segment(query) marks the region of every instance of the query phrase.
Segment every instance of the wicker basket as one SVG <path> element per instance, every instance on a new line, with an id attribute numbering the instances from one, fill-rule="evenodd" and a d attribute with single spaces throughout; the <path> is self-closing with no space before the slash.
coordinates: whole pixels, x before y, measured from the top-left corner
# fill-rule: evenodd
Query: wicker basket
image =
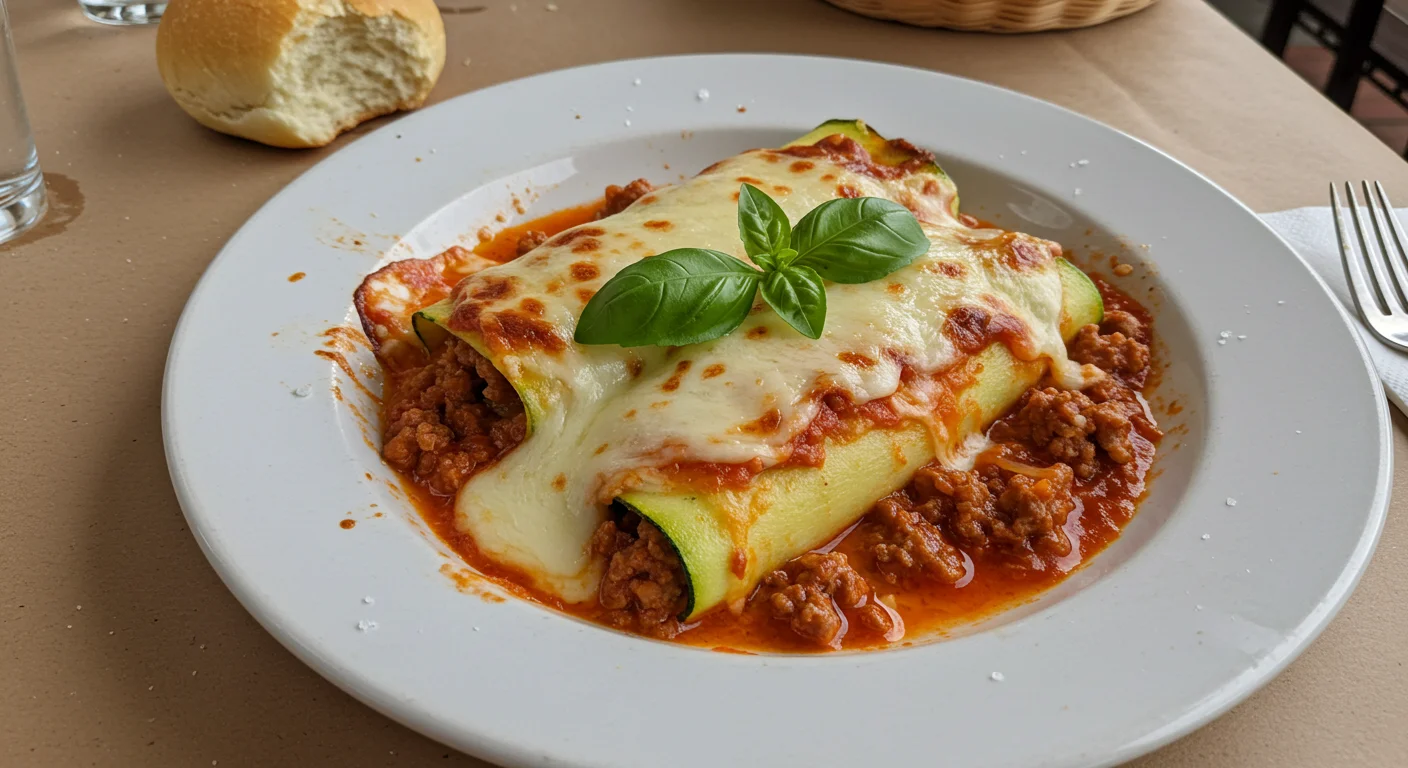
<path id="1" fill-rule="evenodd" d="M 1155 0 L 827 0 L 834 5 L 863 15 L 921 26 L 962 30 L 1013 33 L 1087 27 L 1127 15 L 1148 7 Z"/>

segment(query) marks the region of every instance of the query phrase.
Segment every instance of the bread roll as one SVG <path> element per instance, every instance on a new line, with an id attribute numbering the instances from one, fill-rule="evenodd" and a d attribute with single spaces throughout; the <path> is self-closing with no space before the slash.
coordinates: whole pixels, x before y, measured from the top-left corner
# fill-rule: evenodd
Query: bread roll
<path id="1" fill-rule="evenodd" d="M 341 132 L 373 117 L 421 106 L 444 67 L 445 43 L 443 24 L 433 0 L 171 0 L 161 20 L 156 43 L 158 65 L 163 82 L 177 103 L 200 123 L 215 130 L 279 147 L 300 148 L 326 145 Z"/>

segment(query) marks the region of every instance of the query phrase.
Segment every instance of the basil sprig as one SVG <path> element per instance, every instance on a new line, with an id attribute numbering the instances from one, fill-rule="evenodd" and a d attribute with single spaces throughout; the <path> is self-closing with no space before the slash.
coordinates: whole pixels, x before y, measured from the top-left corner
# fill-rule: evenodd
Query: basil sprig
<path id="1" fill-rule="evenodd" d="M 826 281 L 853 284 L 869 282 L 889 275 L 928 251 L 930 244 L 916 219 L 906 208 L 888 200 L 870 197 L 834 199 L 817 206 L 792 226 L 782 208 L 764 192 L 745 182 L 738 198 L 738 225 L 745 252 L 760 269 L 730 255 L 709 249 L 680 248 L 643 259 L 616 273 L 586 304 L 573 337 L 580 344 L 682 346 L 716 339 L 737 329 L 746 320 L 757 294 L 790 326 L 810 339 L 820 338 L 826 321 Z"/>

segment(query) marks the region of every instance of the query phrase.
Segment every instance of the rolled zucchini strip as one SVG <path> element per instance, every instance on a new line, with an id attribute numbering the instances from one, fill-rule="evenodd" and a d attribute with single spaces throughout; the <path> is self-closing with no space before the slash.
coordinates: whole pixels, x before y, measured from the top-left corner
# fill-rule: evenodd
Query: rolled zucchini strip
<path id="1" fill-rule="evenodd" d="M 415 333 L 427 350 L 434 350 L 453 335 L 468 344 L 492 363 L 516 391 L 524 407 L 528 436 L 532 435 L 537 424 L 541 422 L 547 407 L 547 399 L 540 383 L 531 378 L 519 375 L 512 375 L 487 347 L 482 338 L 470 333 L 454 333 L 448 329 L 448 321 L 453 309 L 452 299 L 446 299 L 415 312 L 411 321 Z"/>
<path id="2" fill-rule="evenodd" d="M 917 470 L 945 451 L 954 451 L 1010 409 L 1027 389 L 1039 382 L 1049 368 L 1046 360 L 1025 362 L 1015 358 L 1004 344 L 994 343 L 964 363 L 971 382 L 958 393 L 955 417 L 938 444 L 927 426 L 913 422 L 897 430 L 874 430 L 851 442 L 826 444 L 826 461 L 822 467 L 777 468 L 760 473 L 746 490 L 711 493 L 626 493 L 617 501 L 652 522 L 670 539 L 681 558 L 691 593 L 684 617 L 690 620 L 723 603 L 744 599 L 764 575 L 793 558 L 822 545 L 865 514 L 877 500 L 907 484 Z M 1063 290 L 1062 336 L 1069 340 L 1082 325 L 1101 322 L 1104 307 L 1098 290 L 1084 273 L 1063 259 L 1059 261 Z M 744 541 L 736 542 L 729 529 L 743 529 Z"/>
<path id="3" fill-rule="evenodd" d="M 825 122 L 805 135 L 787 144 L 787 148 L 812 145 L 831 136 L 838 135 L 855 140 L 868 152 L 873 162 L 879 165 L 898 167 L 924 159 L 914 170 L 915 175 L 922 178 L 932 178 L 941 185 L 949 214 L 956 218 L 959 212 L 959 200 L 956 185 L 932 157 L 926 157 L 907 142 L 888 140 L 869 127 L 862 119 L 833 119 Z"/>

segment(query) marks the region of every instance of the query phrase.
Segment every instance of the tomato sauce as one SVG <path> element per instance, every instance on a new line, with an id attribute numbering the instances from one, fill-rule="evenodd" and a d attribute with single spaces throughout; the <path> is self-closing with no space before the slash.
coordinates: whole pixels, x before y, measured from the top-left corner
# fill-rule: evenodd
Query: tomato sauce
<path id="1" fill-rule="evenodd" d="M 874 586 L 875 596 L 903 619 L 904 638 L 896 644 L 853 623 L 842 641 L 846 650 L 905 646 L 942 636 L 1016 606 L 1032 602 L 1110 545 L 1135 513 L 1138 502 L 1144 496 L 1157 445 L 1157 436 L 1136 432 L 1132 438 L 1135 460 L 1121 466 L 1103 457 L 1101 470 L 1089 479 L 1075 482 L 1076 505 L 1063 526 L 1072 548 L 1065 556 L 1030 554 L 1019 557 L 995 552 L 975 555 L 964 552 L 966 575 L 953 585 L 928 580 L 890 585 L 872 566 L 851 526 L 821 549 L 845 553 L 853 566 Z M 401 485 L 431 530 L 483 578 L 511 594 L 595 623 L 604 623 L 605 610 L 594 602 L 570 604 L 531 587 L 526 574 L 494 562 L 480 552 L 473 539 L 454 528 L 454 497 L 437 494 L 405 475 Z M 772 619 L 766 607 L 751 601 L 736 612 L 722 606 L 687 627 L 673 641 L 719 652 L 815 653 L 827 650 L 792 633 L 786 622 Z M 474 253 L 502 263 L 516 257 L 519 237 L 533 229 L 551 237 L 569 228 L 594 220 L 602 204 L 599 200 L 506 228 L 480 243 Z M 732 467 L 732 474 L 712 465 L 680 465 L 672 469 L 683 476 L 701 473 L 700 484 L 745 485 L 760 468 L 745 466 Z M 1095 280 L 1108 308 L 1130 312 L 1149 327 L 1150 313 L 1139 303 L 1097 276 Z M 824 410 L 833 417 L 846 410 L 842 422 L 858 418 L 885 429 L 887 413 L 869 413 L 864 406 L 839 407 L 832 401 Z M 795 439 L 800 443 L 843 430 L 833 418 Z M 388 370 L 388 381 L 400 373 Z"/>

